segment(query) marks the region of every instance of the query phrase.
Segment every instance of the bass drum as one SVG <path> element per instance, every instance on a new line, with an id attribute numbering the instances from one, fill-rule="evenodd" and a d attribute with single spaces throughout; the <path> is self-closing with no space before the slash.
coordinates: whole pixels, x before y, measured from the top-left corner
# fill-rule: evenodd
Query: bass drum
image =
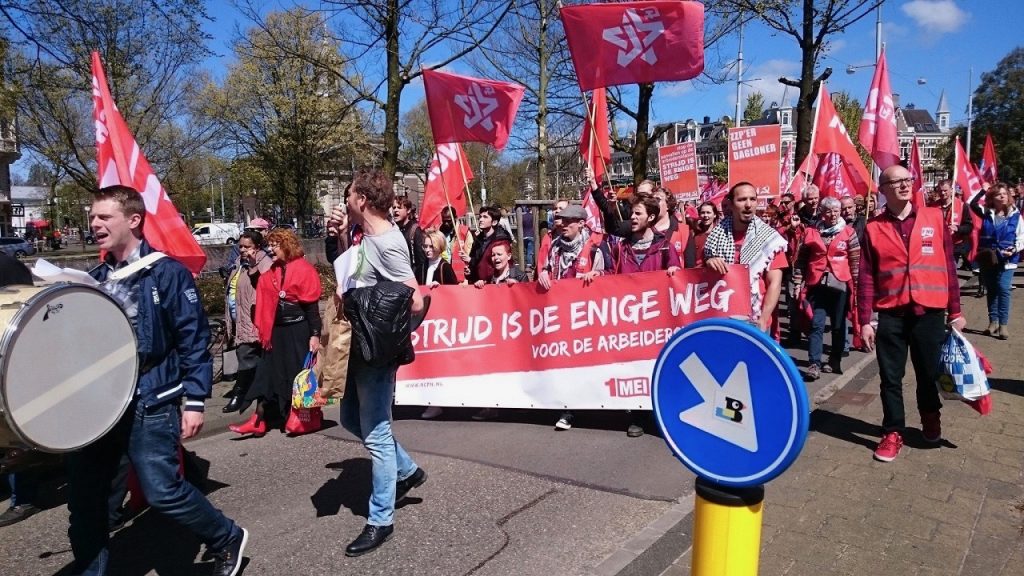
<path id="1" fill-rule="evenodd" d="M 77 450 L 101 438 L 121 419 L 133 398 L 139 366 L 135 334 L 130 322 L 118 304 L 101 290 L 83 285 L 62 283 L 43 287 L 9 287 L 0 290 L 0 388 L 0 447 L 27 448 L 56 453 Z"/>

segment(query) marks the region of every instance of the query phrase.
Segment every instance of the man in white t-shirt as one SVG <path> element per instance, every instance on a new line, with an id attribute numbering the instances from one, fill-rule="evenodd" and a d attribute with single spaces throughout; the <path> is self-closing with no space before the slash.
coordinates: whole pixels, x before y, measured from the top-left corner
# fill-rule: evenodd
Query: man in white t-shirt
<path id="1" fill-rule="evenodd" d="M 370 453 L 372 465 L 372 485 L 367 523 L 362 532 L 346 549 L 347 556 L 358 556 L 374 550 L 392 535 L 395 503 L 427 479 L 426 472 L 415 463 L 393 436 L 391 425 L 391 406 L 394 393 L 398 365 L 380 368 L 367 365 L 354 345 L 349 365 L 345 394 L 341 406 L 341 425 L 361 439 Z M 419 313 L 425 308 L 410 263 L 407 241 L 399 229 L 388 219 L 394 196 L 391 178 L 378 171 L 359 171 L 346 193 L 347 215 L 352 224 L 361 226 L 362 234 L 352 280 L 355 286 L 372 286 L 380 282 L 388 281 L 404 283 L 414 289 L 411 309 L 413 314 Z M 346 280 L 339 277 L 339 285 Z"/>

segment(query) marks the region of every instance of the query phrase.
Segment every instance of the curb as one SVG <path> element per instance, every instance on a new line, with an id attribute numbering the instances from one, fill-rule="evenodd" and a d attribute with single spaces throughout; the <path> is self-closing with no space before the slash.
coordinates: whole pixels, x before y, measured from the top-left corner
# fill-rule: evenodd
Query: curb
<path id="1" fill-rule="evenodd" d="M 692 515 L 694 507 L 694 494 L 690 493 L 633 537 L 586 574 L 590 576 L 636 576 L 661 574 L 692 547 Z M 817 410 L 837 392 L 846 386 L 863 372 L 875 359 L 874 352 L 866 353 L 841 375 L 816 392 L 810 400 L 811 413 Z"/>

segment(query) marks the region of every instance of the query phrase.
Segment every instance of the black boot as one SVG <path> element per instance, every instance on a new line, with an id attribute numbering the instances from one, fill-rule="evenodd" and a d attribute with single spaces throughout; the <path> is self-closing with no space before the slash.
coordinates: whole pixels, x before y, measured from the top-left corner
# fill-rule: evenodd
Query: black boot
<path id="1" fill-rule="evenodd" d="M 352 542 L 347 547 L 345 552 L 348 557 L 358 556 L 372 551 L 384 543 L 393 534 L 393 526 L 378 526 L 367 524 L 360 535 Z"/>
<path id="2" fill-rule="evenodd" d="M 239 371 L 236 382 L 231 391 L 231 399 L 228 403 L 222 410 L 224 413 L 237 412 L 242 413 L 252 404 L 252 400 L 245 400 L 255 375 L 255 369 Z"/>

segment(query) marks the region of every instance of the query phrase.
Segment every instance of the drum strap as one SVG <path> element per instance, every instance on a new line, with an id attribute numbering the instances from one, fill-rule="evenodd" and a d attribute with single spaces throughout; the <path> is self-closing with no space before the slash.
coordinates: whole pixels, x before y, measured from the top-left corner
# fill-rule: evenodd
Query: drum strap
<path id="1" fill-rule="evenodd" d="M 126 266 L 115 271 L 108 276 L 108 281 L 118 281 L 129 277 L 145 268 L 150 266 L 167 255 L 158 251 L 153 252 Z"/>

